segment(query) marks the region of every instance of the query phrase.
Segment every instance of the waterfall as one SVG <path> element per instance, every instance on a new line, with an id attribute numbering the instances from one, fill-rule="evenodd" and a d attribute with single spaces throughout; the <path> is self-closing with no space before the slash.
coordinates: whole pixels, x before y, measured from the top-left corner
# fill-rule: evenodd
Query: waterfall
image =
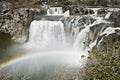
<path id="1" fill-rule="evenodd" d="M 79 32 L 80 28 L 81 27 L 76 26 L 79 24 L 77 24 L 79 19 L 80 19 L 80 17 L 76 17 L 76 22 L 74 19 L 74 18 L 69 22 L 69 26 L 68 27 L 64 26 L 62 22 L 60 21 L 47 21 L 43 20 L 37 21 L 35 20 L 31 22 L 29 34 L 29 41 L 26 43 L 27 47 L 31 48 L 32 49 L 47 49 L 45 48 L 49 49 L 58 48 L 63 48 L 67 47 L 72 48 L 74 47 L 75 48 L 81 48 L 82 49 L 80 50 L 84 49 L 82 48 L 81 47 L 85 47 L 84 46 L 84 40 L 86 40 L 86 33 L 85 31 L 89 28 L 87 27 Z M 74 25 L 72 22 L 73 21 L 75 21 L 75 23 Z M 81 44 L 82 46 L 80 47 L 80 46 Z M 79 43 L 80 42 L 82 43 Z"/>
<path id="2" fill-rule="evenodd" d="M 96 8 L 94 9 L 93 7 L 93 9 L 95 13 L 95 14 L 87 16 L 81 16 L 83 17 L 78 16 L 62 17 L 64 18 L 59 20 L 61 21 L 51 21 L 45 20 L 47 21 L 43 20 L 37 21 L 35 20 L 31 23 L 30 30 L 29 40 L 27 44 L 28 44 L 28 47 L 40 49 L 44 49 L 48 48 L 46 49 L 63 48 L 71 48 L 78 49 L 82 51 L 86 50 L 87 49 L 92 45 L 93 48 L 93 44 L 88 44 L 87 41 L 89 39 L 87 39 L 89 35 L 88 35 L 90 31 L 90 28 L 96 25 L 97 24 L 104 23 L 108 23 L 102 18 L 94 15 L 98 15 L 96 14 L 99 9 L 100 8 Z M 94 46 L 96 42 L 97 42 L 97 37 L 94 42 L 93 40 Z M 61 12 L 61 8 L 58 8 L 58 12 L 60 10 Z M 52 10 L 55 10 L 55 8 L 52 8 Z M 92 9 L 91 7 L 90 9 Z M 54 15 L 56 15 L 55 13 Z"/>
<path id="3" fill-rule="evenodd" d="M 111 17 L 112 12 L 109 12 L 105 15 L 105 19 L 109 19 L 110 15 Z"/>
<path id="4" fill-rule="evenodd" d="M 23 55 L 12 59 L 2 64 L 2 68 L 6 69 L 10 69 L 11 74 L 15 77 L 13 78 L 15 78 L 21 74 L 23 74 L 33 76 L 35 75 L 36 79 L 48 80 L 53 74 L 54 73 L 47 75 L 46 74 L 53 72 L 53 68 L 54 70 L 57 66 L 65 69 L 65 72 L 68 71 L 67 73 L 71 73 L 71 69 L 81 68 L 85 66 L 88 59 L 89 51 L 91 51 L 94 46 L 97 46 L 97 48 L 102 41 L 104 37 L 114 33 L 116 33 L 117 30 L 120 30 L 120 28 L 118 27 L 112 27 L 111 24 L 109 25 L 110 22 L 105 19 L 105 16 L 101 17 L 101 16 L 97 14 L 99 9 L 100 8 L 89 8 L 92 9 L 94 12 L 94 14 L 90 14 L 81 16 L 67 16 L 69 15 L 69 11 L 67 11 L 64 13 L 63 14 L 60 8 L 56 10 L 56 8 L 53 8 L 48 10 L 48 15 L 50 16 L 45 16 L 46 19 L 44 20 L 36 20 L 32 21 L 29 30 L 29 36 L 28 41 L 21 46 L 20 44 L 20 49 L 18 48 L 16 49 L 19 53 L 21 49 L 23 53 L 24 52 L 27 54 L 20 54 L 18 55 Z M 54 15 L 54 18 L 60 17 L 60 19 L 56 19 L 59 21 L 48 19 L 46 18 L 48 17 L 53 17 Z M 110 14 L 111 11 L 110 10 L 106 16 L 106 18 L 110 19 L 109 18 Z M 47 76 L 47 79 L 43 79 L 44 77 L 46 78 Z M 55 80 L 57 79 L 53 79 L 51 80 Z M 13 79 L 16 80 L 18 79 Z M 35 79 L 30 79 L 33 80 Z M 21 48 L 22 46 L 22 50 Z M 44 73 L 45 71 L 45 75 Z"/>
<path id="5" fill-rule="evenodd" d="M 99 9 L 100 11 L 100 8 L 87 8 L 93 10 L 94 12 L 93 16 L 94 15 L 97 16 L 98 12 Z"/>
<path id="6" fill-rule="evenodd" d="M 94 23 L 87 26 L 83 29 L 81 30 L 79 34 L 78 34 L 74 44 L 74 48 L 78 48 L 82 50 L 86 49 L 87 45 L 85 45 L 86 39 L 87 41 L 88 32 L 90 32 L 90 27 L 94 26 L 94 25 L 98 24 L 96 20 Z"/>
<path id="7" fill-rule="evenodd" d="M 46 48 L 50 47 L 48 48 L 56 47 L 60 46 L 65 45 L 66 42 L 64 28 L 63 23 L 60 21 L 42 21 L 44 20 L 36 21 L 36 20 L 32 22 L 30 27 L 30 31 L 29 40 L 27 44 L 29 47 L 37 48 L 41 49 L 39 48 Z"/>

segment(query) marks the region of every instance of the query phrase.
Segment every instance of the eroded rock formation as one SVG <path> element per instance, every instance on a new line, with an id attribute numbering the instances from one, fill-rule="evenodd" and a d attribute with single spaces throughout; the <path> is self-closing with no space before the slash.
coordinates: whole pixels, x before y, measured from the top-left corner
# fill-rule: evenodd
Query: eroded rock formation
<path id="1" fill-rule="evenodd" d="M 41 10 L 40 9 L 32 8 L 19 8 L 15 9 L 11 7 L 13 6 L 11 3 L 7 2 L 1 2 L 0 17 L 0 31 L 5 33 L 9 33 L 12 37 L 12 39 L 18 42 L 24 42 L 26 41 L 28 36 L 28 32 L 29 26 L 32 20 L 34 20 L 35 16 L 37 16 L 40 12 Z"/>

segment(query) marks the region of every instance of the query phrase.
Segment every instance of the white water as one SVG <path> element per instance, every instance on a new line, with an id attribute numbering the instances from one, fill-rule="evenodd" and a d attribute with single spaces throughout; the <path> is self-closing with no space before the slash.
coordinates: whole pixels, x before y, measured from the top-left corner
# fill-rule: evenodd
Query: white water
<path id="1" fill-rule="evenodd" d="M 63 13 L 62 7 L 50 7 L 47 11 L 47 16 L 61 16 L 68 17 L 70 14 L 69 10 L 68 10 Z"/>
<path id="2" fill-rule="evenodd" d="M 82 51 L 87 50 L 85 49 L 89 46 L 87 45 L 85 45 L 85 41 L 87 40 L 88 32 L 90 32 L 90 27 L 91 27 L 97 24 L 103 23 L 107 23 L 107 21 L 103 20 L 103 17 L 101 17 L 97 16 L 97 13 L 100 8 L 89 8 L 92 9 L 94 12 L 94 14 L 90 16 L 93 17 L 95 20 L 96 18 L 96 21 L 88 25 L 87 26 L 84 22 L 84 26 L 85 28 L 83 29 L 79 32 L 80 27 L 83 27 L 78 25 L 80 17 L 73 18 L 69 21 L 68 19 L 66 22 L 64 27 L 63 23 L 60 21 L 47 21 L 43 20 L 37 21 L 33 21 L 31 24 L 30 29 L 29 42 L 27 44 L 30 49 L 31 46 L 31 49 L 37 48 L 38 49 L 47 49 L 64 48 L 69 48 L 80 49 Z M 62 15 L 62 8 L 60 7 L 53 7 L 48 10 L 48 14 L 48 16 L 50 12 L 49 11 L 52 10 L 53 15 Z M 64 30 L 67 29 L 66 31 Z M 74 37 L 73 35 L 74 33 Z M 66 28 L 67 27 L 69 28 Z"/>
<path id="3" fill-rule="evenodd" d="M 65 17 L 71 16 L 70 15 L 70 11 L 68 10 L 64 12 L 63 15 Z"/>
<path id="4" fill-rule="evenodd" d="M 28 43 L 26 43 L 24 47 L 31 50 L 31 49 L 36 50 L 49 50 L 49 54 L 47 54 L 45 58 L 49 58 L 46 60 L 50 61 L 50 60 L 54 61 L 55 57 L 59 57 L 57 58 L 60 59 L 55 62 L 59 64 L 59 63 L 61 60 L 63 64 L 67 64 L 75 66 L 76 65 L 80 65 L 82 66 L 85 62 L 88 55 L 87 51 L 85 49 L 85 51 L 79 48 L 83 48 L 79 46 L 81 45 L 84 47 L 84 42 L 82 41 L 81 40 L 82 40 L 85 39 L 86 35 L 85 36 L 83 32 L 82 35 L 83 36 L 78 36 L 81 38 L 79 41 L 77 40 L 75 39 L 77 38 L 79 37 L 76 37 L 75 36 L 74 39 L 70 39 L 71 38 L 73 38 L 73 37 L 67 37 L 66 33 L 64 29 L 65 27 L 61 21 L 48 21 L 42 20 L 38 21 L 34 20 L 31 24 L 29 34 L 30 32 L 29 36 L 29 40 Z M 56 54 L 50 58 L 50 57 L 50 53 L 52 55 L 51 49 L 52 50 L 58 50 L 56 49 L 63 51 L 61 50 L 65 50 L 60 54 L 60 51 L 54 53 L 56 53 Z M 72 44 L 66 41 L 67 38 L 74 41 L 70 41 L 72 42 Z M 73 55 L 67 56 L 66 52 L 66 50 L 68 54 L 69 53 Z M 75 43 L 78 43 L 78 45 L 78 46 L 74 47 L 74 45 Z M 84 57 L 86 58 L 81 58 L 82 55 L 86 56 Z M 78 55 L 80 56 L 78 57 L 73 57 L 77 55 Z M 77 36 L 79 32 L 77 31 L 76 36 Z M 79 43 L 80 41 L 82 42 L 79 45 L 78 41 Z M 73 63 L 68 63 L 70 62 L 75 62 Z M 76 28 L 74 29 L 78 30 Z M 49 63 L 48 61 L 47 65 Z M 76 52 L 77 50 L 77 54 Z M 72 60 L 71 58 L 72 56 Z M 52 63 L 54 63 L 53 61 Z"/>
<path id="5" fill-rule="evenodd" d="M 103 31 L 100 35 L 100 36 L 105 35 L 107 36 L 113 33 L 115 33 L 115 30 L 120 30 L 120 28 L 118 27 L 115 28 L 109 27 Z"/>
<path id="6" fill-rule="evenodd" d="M 60 21 L 45 21 L 43 20 L 37 21 L 36 20 L 32 22 L 30 27 L 30 31 L 29 40 L 27 44 L 28 45 L 27 47 L 32 49 L 36 48 L 34 49 L 40 49 L 51 48 L 51 49 L 59 47 L 63 47 L 65 45 L 66 41 L 64 29 L 63 23 Z"/>
<path id="7" fill-rule="evenodd" d="M 110 15 L 111 17 L 112 12 L 109 12 L 105 15 L 105 19 L 109 19 Z"/>

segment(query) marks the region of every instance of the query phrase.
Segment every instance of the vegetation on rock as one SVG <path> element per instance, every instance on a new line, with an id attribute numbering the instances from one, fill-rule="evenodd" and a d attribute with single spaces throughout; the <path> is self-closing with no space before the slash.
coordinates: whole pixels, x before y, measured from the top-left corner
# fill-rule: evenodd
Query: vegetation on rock
<path id="1" fill-rule="evenodd" d="M 109 36 L 104 38 L 104 40 L 99 47 L 99 49 L 95 48 L 97 49 L 93 49 L 93 50 L 90 54 L 88 64 L 85 66 L 87 66 L 86 69 L 86 78 L 89 80 L 119 80 L 120 78 L 120 74 L 119 76 L 120 72 L 120 38 L 119 38 L 120 36 L 115 35 L 117 34 L 111 34 L 113 35 L 109 35 Z"/>

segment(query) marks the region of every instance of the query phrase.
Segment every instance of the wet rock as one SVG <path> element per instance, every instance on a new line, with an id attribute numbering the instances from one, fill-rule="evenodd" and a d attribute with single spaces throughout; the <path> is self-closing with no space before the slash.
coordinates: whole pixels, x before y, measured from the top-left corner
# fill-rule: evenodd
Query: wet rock
<path id="1" fill-rule="evenodd" d="M 71 16 L 69 17 L 65 17 L 60 19 L 63 23 L 65 27 L 64 26 L 67 37 L 69 37 L 68 40 L 71 36 L 72 38 L 70 39 L 74 39 L 79 33 L 79 32 L 83 29 L 88 25 L 89 25 L 95 21 L 96 20 L 89 16 Z M 69 43 L 69 40 L 68 41 Z"/>
<path id="2" fill-rule="evenodd" d="M 98 15 L 103 15 L 107 14 L 108 10 L 105 8 L 100 9 L 98 11 Z"/>
<path id="3" fill-rule="evenodd" d="M 115 24 L 120 24 L 120 11 L 116 11 L 118 12 L 114 11 L 110 16 L 110 18 L 109 18 L 111 21 L 117 23 Z"/>
<path id="4" fill-rule="evenodd" d="M 96 38 L 97 40 L 97 38 L 101 32 L 102 32 L 107 28 L 108 24 L 104 23 L 101 23 L 90 27 L 90 32 L 91 30 L 92 36 L 93 36 L 91 40 L 94 41 Z"/>
<path id="5" fill-rule="evenodd" d="M 83 10 L 83 14 L 82 12 L 83 15 L 94 14 L 94 11 L 92 9 L 88 9 L 86 8 L 84 9 Z"/>

